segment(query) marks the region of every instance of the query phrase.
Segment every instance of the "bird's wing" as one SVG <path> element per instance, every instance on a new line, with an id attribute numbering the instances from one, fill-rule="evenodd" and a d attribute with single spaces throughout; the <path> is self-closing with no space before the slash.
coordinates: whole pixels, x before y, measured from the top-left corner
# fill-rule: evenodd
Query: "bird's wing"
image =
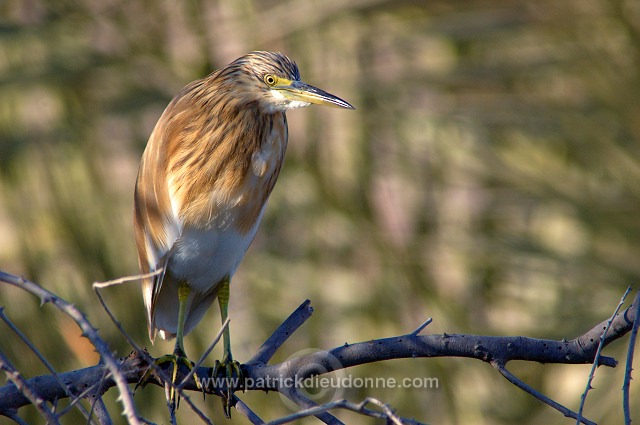
<path id="1" fill-rule="evenodd" d="M 151 278 L 143 280 L 142 289 L 144 301 L 147 311 L 147 318 L 150 340 L 155 338 L 154 314 L 157 297 L 161 289 L 171 248 L 182 232 L 183 225 L 177 213 L 177 208 L 171 198 L 168 181 L 166 153 L 171 137 L 175 138 L 176 134 L 172 127 L 177 125 L 172 118 L 175 112 L 176 99 L 167 107 L 151 135 L 141 161 L 134 196 L 134 228 L 138 253 L 140 268 L 143 273 L 150 273 L 163 267 L 163 271 Z"/>

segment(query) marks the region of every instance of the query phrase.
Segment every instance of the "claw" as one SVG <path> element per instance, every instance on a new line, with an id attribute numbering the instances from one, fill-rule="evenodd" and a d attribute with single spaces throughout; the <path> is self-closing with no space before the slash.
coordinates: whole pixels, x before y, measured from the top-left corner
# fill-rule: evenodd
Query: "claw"
<path id="1" fill-rule="evenodd" d="M 212 372 L 212 377 L 216 378 L 220 377 L 224 379 L 226 393 L 222 394 L 223 409 L 227 418 L 231 418 L 231 409 L 235 403 L 233 389 L 239 385 L 237 384 L 243 380 L 243 376 L 239 362 L 235 361 L 229 356 L 225 356 L 222 361 L 216 360 Z"/>
<path id="2" fill-rule="evenodd" d="M 171 374 L 170 389 L 167 401 L 170 405 L 172 410 L 179 408 L 179 396 L 176 390 L 176 386 L 180 384 L 177 380 L 179 368 L 181 364 L 187 367 L 191 372 L 195 364 L 189 360 L 183 352 L 178 350 L 171 354 L 167 354 L 155 359 L 154 364 L 160 367 L 167 363 L 172 363 Z M 153 365 L 150 365 L 140 380 L 136 385 L 134 389 L 134 393 L 138 387 L 144 387 L 151 376 Z M 194 373 L 193 377 L 198 388 L 202 390 L 200 382 L 196 373 Z"/>

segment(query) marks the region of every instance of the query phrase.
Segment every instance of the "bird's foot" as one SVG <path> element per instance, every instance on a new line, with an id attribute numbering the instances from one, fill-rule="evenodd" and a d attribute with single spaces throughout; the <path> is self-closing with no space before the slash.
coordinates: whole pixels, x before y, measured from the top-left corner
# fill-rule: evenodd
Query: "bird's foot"
<path id="1" fill-rule="evenodd" d="M 243 374 L 241 370 L 240 363 L 234 360 L 233 359 L 230 353 L 226 353 L 221 362 L 217 360 L 216 361 L 212 371 L 212 377 L 218 380 L 222 389 L 222 401 L 225 414 L 227 418 L 231 418 L 231 408 L 234 404 L 234 390 L 240 387 L 240 383 L 243 382 Z"/>
<path id="2" fill-rule="evenodd" d="M 176 349 L 173 354 L 167 354 L 157 358 L 154 361 L 154 365 L 159 367 L 163 370 L 172 372 L 170 376 L 171 380 L 169 384 L 170 388 L 167 394 L 167 401 L 172 411 L 178 408 L 179 404 L 179 395 L 175 388 L 181 383 L 177 382 L 178 372 L 181 366 L 186 366 L 189 372 L 193 371 L 194 363 L 188 359 L 188 358 L 182 349 Z M 153 372 L 153 364 L 147 370 L 134 389 L 134 393 L 138 387 L 144 387 L 151 376 Z M 200 380 L 194 371 L 193 378 L 198 388 L 201 389 L 201 385 Z M 170 364 L 168 367 L 164 366 L 168 363 Z"/>

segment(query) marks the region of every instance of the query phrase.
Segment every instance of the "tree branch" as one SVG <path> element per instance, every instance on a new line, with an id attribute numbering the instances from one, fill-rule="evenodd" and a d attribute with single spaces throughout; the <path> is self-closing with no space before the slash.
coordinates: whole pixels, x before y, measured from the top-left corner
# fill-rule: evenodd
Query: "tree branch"
<path id="1" fill-rule="evenodd" d="M 5 371 L 7 377 L 12 383 L 21 393 L 28 402 L 33 405 L 44 418 L 46 418 L 48 424 L 59 424 L 58 418 L 46 405 L 46 400 L 41 397 L 33 388 L 33 383 L 24 379 L 20 373 L 12 366 L 7 358 L 0 352 L 0 370 Z M 16 409 L 7 409 L 11 412 L 18 410 Z"/>
<path id="2" fill-rule="evenodd" d="M 0 281 L 19 287 L 39 297 L 43 303 L 51 303 L 74 320 L 83 332 L 83 335 L 89 339 L 100 355 L 102 360 L 105 364 L 114 380 L 120 392 L 120 400 L 123 406 L 123 412 L 130 424 L 135 425 L 139 424 L 132 395 L 123 376 L 118 367 L 118 363 L 112 355 L 105 341 L 98 335 L 97 331 L 87 319 L 85 315 L 74 306 L 61 298 L 36 284 L 25 279 L 0 271 Z M 0 405 L 0 412 L 4 409 Z"/>
<path id="3" fill-rule="evenodd" d="M 505 366 L 505 365 L 499 362 L 493 362 L 492 365 L 500 372 L 503 377 L 516 386 L 539 400 L 562 413 L 565 417 L 569 417 L 578 420 L 586 425 L 596 425 L 595 423 L 584 418 L 579 414 L 572 411 L 566 407 L 556 402 L 525 383 L 510 372 Z"/>
<path id="4" fill-rule="evenodd" d="M 286 340 L 312 315 L 313 309 L 310 305 L 311 301 L 307 299 L 291 314 L 261 346 L 256 353 L 246 364 L 266 364 L 272 357 Z"/>
<path id="5" fill-rule="evenodd" d="M 622 312 L 598 324 L 584 334 L 572 340 L 557 341 L 514 336 L 488 336 L 457 334 L 418 335 L 428 321 L 410 334 L 344 345 L 328 350 L 316 352 L 273 365 L 266 364 L 287 339 L 310 317 L 313 310 L 307 300 L 286 319 L 258 350 L 249 362 L 241 366 L 245 382 L 222 382 L 212 379 L 200 379 L 205 393 L 216 394 L 224 393 L 226 385 L 245 390 L 279 391 L 300 405 L 311 410 L 326 423 L 341 424 L 328 410 L 346 405 L 324 409 L 304 397 L 299 390 L 305 387 L 299 384 L 307 378 L 358 365 L 401 358 L 461 357 L 481 360 L 495 366 L 508 379 L 510 374 L 504 365 L 513 360 L 567 364 L 588 364 L 594 362 L 599 344 L 603 347 L 631 331 L 639 311 L 636 307 L 640 301 L 639 292 L 632 305 Z M 103 364 L 54 376 L 45 375 L 26 380 L 24 384 L 36 389 L 39 397 L 47 401 L 67 397 L 104 379 L 100 392 L 117 385 L 123 395 L 131 395 L 125 383 L 138 383 L 149 366 L 149 354 L 134 351 L 127 357 L 119 360 L 113 359 L 113 364 Z M 0 414 L 11 417 L 20 407 L 32 403 L 15 384 L 0 386 Z M 104 342 L 77 309 L 73 314 L 79 325 L 96 345 L 103 359 L 110 355 Z M 46 301 L 51 301 L 65 312 L 69 312 L 70 304 L 36 286 L 38 290 L 28 289 Z M 261 419 L 242 403 L 237 407 L 254 423 L 264 423 Z M 617 361 L 610 357 L 598 357 L 598 365 L 616 367 Z M 198 377 L 211 377 L 212 367 L 197 367 Z M 14 284 L 19 278 L 0 272 L 0 280 Z M 164 387 L 164 381 L 155 374 L 147 381 Z M 199 390 L 193 380 L 184 381 L 186 390 Z M 188 371 L 180 370 L 177 382 L 182 382 Z M 133 408 L 132 404 L 124 408 L 131 414 Z M 61 387 L 60 382 L 67 383 L 68 388 Z"/>
<path id="6" fill-rule="evenodd" d="M 637 302 L 635 309 L 635 315 L 629 340 L 625 370 L 625 376 L 622 389 L 623 393 L 623 411 L 626 425 L 631 425 L 630 401 L 630 385 L 633 361 L 635 346 L 638 330 L 640 326 L 640 302 Z M 636 298 L 640 297 L 640 292 L 639 290 Z"/>
<path id="7" fill-rule="evenodd" d="M 629 286 L 623 295 L 613 314 L 607 323 L 604 329 L 601 333 L 598 339 L 598 345 L 594 360 L 588 378 L 586 387 L 584 392 L 582 395 L 577 418 L 576 418 L 578 425 L 581 421 L 584 408 L 589 390 L 593 388 L 591 385 L 595 375 L 595 371 L 598 365 L 598 361 L 601 356 L 601 352 L 604 347 L 604 343 L 605 337 L 614 319 L 618 313 L 628 295 L 631 291 L 631 286 Z M 632 324 L 632 330 L 633 328 L 633 322 Z"/>
<path id="8" fill-rule="evenodd" d="M 269 422 L 267 425 L 281 425 L 299 420 L 311 416 L 316 416 L 320 413 L 335 409 L 345 409 L 378 419 L 382 419 L 386 420 L 388 424 L 403 425 L 424 425 L 412 419 L 398 417 L 390 406 L 375 399 L 369 397 L 362 402 L 357 404 L 343 399 L 328 403 L 324 405 L 310 408 Z M 382 412 L 366 408 L 367 404 L 375 404 L 381 408 Z"/>
<path id="9" fill-rule="evenodd" d="M 45 357 L 33 344 L 21 330 L 15 326 L 11 320 L 4 314 L 4 307 L 0 307 L 0 318 L 20 339 L 38 358 L 41 362 L 58 382 L 61 387 L 66 390 L 65 391 L 68 397 L 75 397 L 62 380 L 60 380 L 55 370 Z M 91 418 L 89 414 L 81 403 L 72 403 L 84 416 L 87 419 Z"/>

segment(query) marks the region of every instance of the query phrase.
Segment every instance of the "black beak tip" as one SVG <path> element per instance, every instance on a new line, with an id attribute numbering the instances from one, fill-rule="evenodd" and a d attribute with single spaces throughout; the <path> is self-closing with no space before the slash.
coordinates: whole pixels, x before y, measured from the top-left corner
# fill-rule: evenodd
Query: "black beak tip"
<path id="1" fill-rule="evenodd" d="M 347 102 L 342 99 L 338 98 L 338 102 L 336 102 L 337 105 L 345 109 L 351 110 L 355 110 L 356 109 L 354 106 Z"/>

